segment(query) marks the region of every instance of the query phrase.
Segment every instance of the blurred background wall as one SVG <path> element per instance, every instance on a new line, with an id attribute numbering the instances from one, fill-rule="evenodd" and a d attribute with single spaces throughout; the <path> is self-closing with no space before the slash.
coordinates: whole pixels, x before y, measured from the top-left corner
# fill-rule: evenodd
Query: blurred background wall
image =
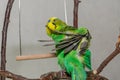
<path id="1" fill-rule="evenodd" d="M 84 26 L 88 28 L 89 29 L 92 36 L 92 40 L 91 44 L 90 49 L 92 53 L 92 61 L 93 69 L 96 69 L 105 58 L 114 50 L 116 41 L 120 31 L 119 32 L 120 22 L 120 0 L 82 0 L 82 3 L 79 4 L 79 26 Z M 49 51 L 55 47 L 51 46 L 53 47 L 45 47 L 41 46 L 45 43 L 41 43 L 37 41 L 40 39 L 49 39 L 49 38 L 46 34 L 45 30 L 45 26 L 48 19 L 49 18 L 54 16 L 58 17 L 63 20 L 65 20 L 64 11 L 64 0 L 21 0 L 21 28 L 22 48 L 22 55 L 37 54 L 44 53 L 48 53 L 52 51 Z M 16 61 L 15 57 L 19 55 L 20 54 L 19 45 L 19 17 L 18 0 L 15 0 L 12 10 L 11 15 L 10 22 L 8 30 L 7 49 L 7 70 L 17 74 L 23 75 L 30 78 L 39 78 L 40 75 L 51 71 L 56 71 L 60 70 L 60 68 L 57 64 L 57 60 L 56 58 L 46 59 L 30 60 L 26 61 Z M 119 68 L 120 66 L 120 58 L 119 54 L 116 58 L 111 61 L 101 74 L 110 79 L 111 80 L 120 80 L 119 74 L 120 72 Z M 68 24 L 71 25 L 73 24 L 73 0 L 66 0 L 67 2 L 67 8 Z M 9 0 L 1 0 L 0 3 L 0 31 L 2 31 L 2 28 L 4 19 L 4 15 L 6 7 L 7 1 Z M 1 40 L 1 32 L 0 34 L 0 42 Z"/>

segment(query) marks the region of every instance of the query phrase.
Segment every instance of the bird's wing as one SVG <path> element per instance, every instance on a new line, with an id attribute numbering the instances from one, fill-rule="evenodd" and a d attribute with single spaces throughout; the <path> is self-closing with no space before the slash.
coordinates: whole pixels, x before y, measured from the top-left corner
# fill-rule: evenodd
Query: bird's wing
<path id="1" fill-rule="evenodd" d="M 63 50 L 61 51 L 65 50 L 64 51 L 65 56 L 66 54 L 73 50 L 76 50 L 78 48 L 80 41 L 81 43 L 82 37 L 81 35 L 75 35 L 73 36 L 72 36 L 69 38 L 62 40 L 57 44 L 56 45 L 56 50 Z"/>

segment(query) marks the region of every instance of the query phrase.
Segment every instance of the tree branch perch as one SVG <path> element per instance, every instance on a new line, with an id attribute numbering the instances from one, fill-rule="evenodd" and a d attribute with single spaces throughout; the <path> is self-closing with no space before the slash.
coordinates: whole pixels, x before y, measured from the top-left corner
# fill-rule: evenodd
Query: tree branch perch
<path id="1" fill-rule="evenodd" d="M 1 70 L 6 70 L 6 51 L 7 37 L 7 33 L 8 27 L 10 20 L 9 21 L 11 9 L 13 5 L 14 0 L 8 0 L 8 1 L 5 13 L 4 21 L 2 33 L 2 37 L 1 48 Z M 1 76 L 0 80 L 5 80 L 5 77 Z"/>

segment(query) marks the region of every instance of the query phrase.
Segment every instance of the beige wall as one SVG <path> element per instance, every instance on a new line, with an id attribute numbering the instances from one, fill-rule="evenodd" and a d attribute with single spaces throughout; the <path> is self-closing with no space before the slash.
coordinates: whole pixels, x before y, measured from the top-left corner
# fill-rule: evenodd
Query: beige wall
<path id="1" fill-rule="evenodd" d="M 92 60 L 93 68 L 96 69 L 103 60 L 114 50 L 114 46 L 117 39 L 119 33 L 120 21 L 120 4 L 119 6 L 120 1 L 118 0 L 82 0 L 82 3 L 80 3 L 79 8 L 79 26 L 86 26 L 90 31 L 93 37 L 90 49 L 91 49 L 92 53 Z M 43 39 L 49 39 L 46 34 L 45 31 L 45 25 L 49 17 L 55 16 L 60 18 L 64 21 L 64 11 L 63 0 L 21 0 L 21 14 L 22 40 L 22 53 L 23 55 L 40 53 L 48 53 L 54 47 L 45 47 L 41 46 L 45 43 L 40 43 L 36 40 Z M 19 29 L 18 4 L 18 0 L 15 0 L 14 5 L 12 9 L 11 15 L 11 19 L 8 30 L 7 52 L 7 70 L 11 71 L 12 72 L 32 78 L 38 78 L 41 74 L 52 71 L 56 71 L 60 70 L 59 66 L 57 64 L 57 60 L 56 58 L 50 59 L 43 59 L 24 61 L 17 61 L 16 62 L 15 57 L 19 55 Z M 120 63 L 119 61 L 120 57 L 119 54 L 113 61 L 109 63 L 102 73 L 102 75 L 104 75 L 110 79 L 111 80 L 120 80 L 119 76 L 120 70 L 119 71 Z M 6 4 L 8 0 L 1 0 L 0 5 L 0 32 L 2 29 L 3 21 Z M 67 0 L 67 2 L 68 24 L 72 25 L 72 18 L 73 12 L 72 14 L 73 6 L 73 0 Z M 1 37 L 0 40 L 1 42 Z"/>

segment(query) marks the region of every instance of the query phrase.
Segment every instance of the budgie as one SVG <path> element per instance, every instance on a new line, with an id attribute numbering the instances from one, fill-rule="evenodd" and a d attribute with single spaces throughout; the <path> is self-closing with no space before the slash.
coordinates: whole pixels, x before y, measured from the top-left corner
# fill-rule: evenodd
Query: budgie
<path id="1" fill-rule="evenodd" d="M 64 22 L 58 18 L 57 17 L 53 17 L 49 19 L 46 25 L 46 31 L 48 36 L 49 36 L 54 40 L 56 49 L 54 50 L 56 50 L 56 54 L 58 59 L 58 63 L 61 67 L 61 68 L 66 70 L 66 71 L 72 78 L 72 80 L 86 80 L 86 73 L 84 68 L 86 67 L 91 70 L 91 59 L 90 61 L 91 53 L 89 49 L 88 51 L 89 43 L 90 45 L 91 36 L 87 28 L 83 27 L 81 27 L 77 29 L 73 27 L 68 25 Z"/>

